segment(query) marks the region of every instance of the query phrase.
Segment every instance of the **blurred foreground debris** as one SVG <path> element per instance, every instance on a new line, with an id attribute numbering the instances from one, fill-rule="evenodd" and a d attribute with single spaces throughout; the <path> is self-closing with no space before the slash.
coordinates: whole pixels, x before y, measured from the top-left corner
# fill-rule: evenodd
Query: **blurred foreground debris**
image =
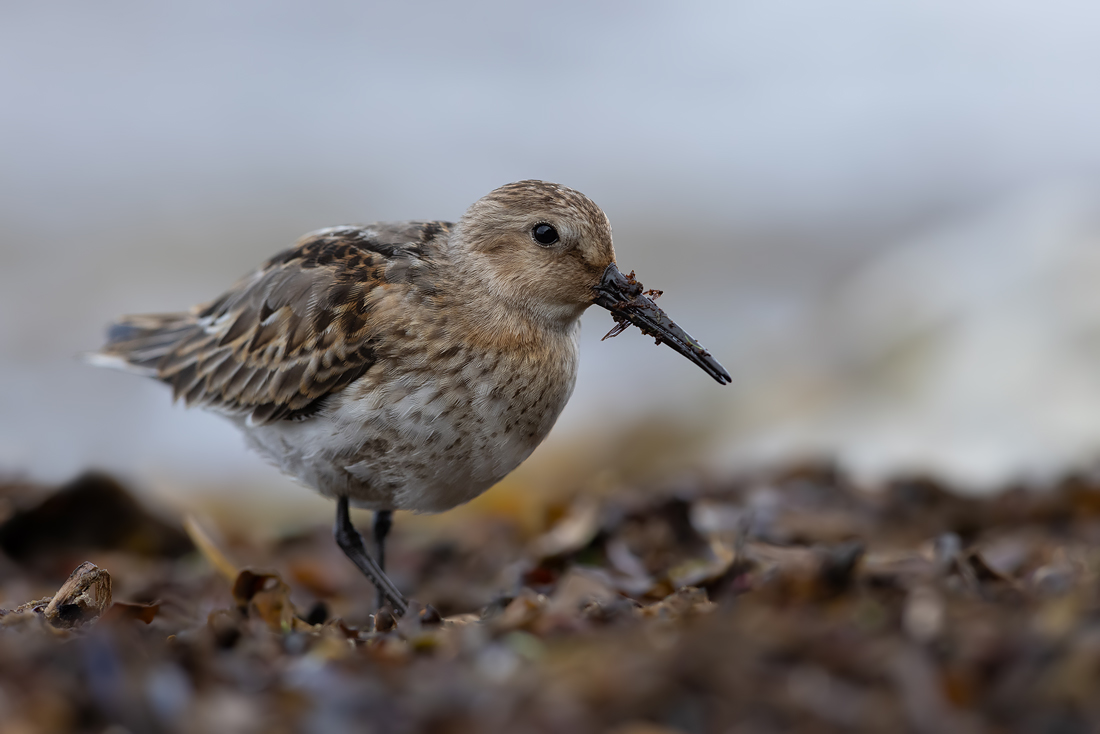
<path id="1" fill-rule="evenodd" d="M 84 562 L 53 596 L 26 603 L 48 581 L 34 555 L 0 559 L 0 631 L 0 728 L 6 731 L 321 732 L 838 732 L 1088 732 L 1100 723 L 1100 480 L 1076 474 L 1041 492 L 1012 488 L 990 498 L 962 498 L 930 478 L 900 478 L 879 488 L 857 488 L 833 465 L 808 463 L 725 481 L 681 482 L 673 489 L 631 487 L 549 508 L 542 532 L 528 537 L 503 521 L 471 525 L 466 534 L 418 544 L 400 533 L 392 544 L 394 577 L 422 605 L 417 615 L 370 614 L 371 589 L 340 556 L 326 527 L 267 544 L 221 538 L 187 522 L 200 553 L 151 557 L 107 539 L 99 567 Z M 61 522 L 41 525 L 37 548 L 72 529 Z"/>
<path id="2" fill-rule="evenodd" d="M 6 503 L 11 513 L 0 525 L 0 549 L 9 557 L 18 560 L 36 560 L 86 548 L 115 549 L 139 555 L 179 556 L 191 550 L 190 542 L 179 527 L 168 523 L 147 511 L 113 478 L 97 473 L 88 473 L 52 493 L 44 495 L 43 489 L 24 486 L 0 488 L 0 499 Z"/>
<path id="3" fill-rule="evenodd" d="M 57 630 L 71 630 L 95 622 L 112 602 L 111 575 L 87 561 L 76 568 L 60 589 L 51 597 L 25 603 L 11 612 L 0 610 L 0 624 L 6 627 L 38 623 L 39 627 Z"/>

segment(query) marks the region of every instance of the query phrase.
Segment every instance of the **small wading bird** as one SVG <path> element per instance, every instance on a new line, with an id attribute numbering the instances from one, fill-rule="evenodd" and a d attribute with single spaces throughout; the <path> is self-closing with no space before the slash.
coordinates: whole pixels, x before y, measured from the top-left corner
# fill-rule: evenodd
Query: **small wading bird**
<path id="1" fill-rule="evenodd" d="M 242 430 L 250 445 L 292 477 L 337 502 L 335 538 L 342 550 L 376 586 L 380 606 L 387 600 L 399 615 L 408 611 L 408 602 L 384 572 L 384 544 L 394 509 L 437 513 L 479 496 L 527 458 L 549 432 L 573 390 L 577 371 L 579 317 L 593 303 L 610 310 L 617 324 L 609 336 L 632 324 L 684 355 L 722 385 L 731 381 L 728 372 L 697 342 L 670 320 L 631 275 L 625 277 L 616 266 L 609 221 L 601 209 L 578 191 L 547 182 L 523 181 L 502 186 L 473 204 L 456 224 L 441 221 L 380 223 L 315 231 L 241 280 L 220 298 L 182 313 L 125 316 L 109 329 L 108 342 L 91 361 L 151 376 L 172 386 L 175 398 L 224 414 Z M 368 553 L 349 516 L 349 503 L 374 511 L 375 557 Z"/>

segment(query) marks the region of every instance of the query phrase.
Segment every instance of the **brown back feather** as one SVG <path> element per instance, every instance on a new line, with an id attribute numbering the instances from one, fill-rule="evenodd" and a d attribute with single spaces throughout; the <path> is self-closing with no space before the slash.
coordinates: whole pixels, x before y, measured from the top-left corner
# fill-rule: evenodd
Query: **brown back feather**
<path id="1" fill-rule="evenodd" d="M 293 248 L 278 255 L 215 301 L 183 314 L 125 317 L 112 328 L 103 354 L 121 358 L 134 367 L 147 370 L 173 387 L 174 396 L 186 403 L 249 416 L 254 424 L 307 417 L 320 410 L 326 397 L 361 377 L 375 363 L 378 331 L 371 318 L 369 293 L 408 271 L 403 262 L 423 262 L 431 248 L 447 238 L 451 225 L 443 222 L 414 223 L 337 228 L 307 235 Z"/>

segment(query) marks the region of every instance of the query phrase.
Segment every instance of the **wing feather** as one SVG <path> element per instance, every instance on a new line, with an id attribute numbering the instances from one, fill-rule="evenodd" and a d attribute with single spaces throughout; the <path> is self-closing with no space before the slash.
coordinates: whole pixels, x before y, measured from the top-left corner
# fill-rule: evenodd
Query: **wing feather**
<path id="1" fill-rule="evenodd" d="M 380 329 L 371 316 L 371 292 L 392 280 L 395 273 L 404 277 L 412 266 L 428 263 L 427 246 L 445 239 L 452 227 L 448 222 L 423 222 L 335 228 L 307 235 L 295 247 L 278 255 L 216 300 L 185 313 L 123 317 L 109 332 L 107 345 L 99 353 L 101 363 L 121 364 L 156 377 L 172 386 L 175 397 L 187 403 L 249 417 L 253 424 L 305 417 L 319 411 L 326 397 L 358 379 L 375 363 Z"/>

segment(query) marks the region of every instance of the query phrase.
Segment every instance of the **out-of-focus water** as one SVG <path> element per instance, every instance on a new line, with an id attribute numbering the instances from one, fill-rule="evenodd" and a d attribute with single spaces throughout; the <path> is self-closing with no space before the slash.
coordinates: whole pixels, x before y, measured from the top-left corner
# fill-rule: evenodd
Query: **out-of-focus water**
<path id="1" fill-rule="evenodd" d="M 643 3 L 524 5 L 501 3 L 215 3 L 202 0 L 184 5 L 67 2 L 4 8 L 0 47 L 0 469 L 55 481 L 91 465 L 119 471 L 149 486 L 288 486 L 215 417 L 171 407 L 166 390 L 145 380 L 87 368 L 74 357 L 98 345 L 104 325 L 121 312 L 177 310 L 216 295 L 247 270 L 309 229 L 338 223 L 403 218 L 457 218 L 468 204 L 502 182 L 533 177 L 559 181 L 590 194 L 612 217 L 620 263 L 666 293 L 661 305 L 717 354 L 735 376 L 734 386 L 720 388 L 679 356 L 633 333 L 599 344 L 610 318 L 589 313 L 578 390 L 549 443 L 531 461 L 587 446 L 596 456 L 641 421 L 669 435 L 703 427 L 701 451 L 720 467 L 807 450 L 833 451 L 867 472 L 926 465 L 978 485 L 1087 458 L 1100 446 L 1100 381 L 1092 291 L 1100 174 L 1100 98 L 1092 92 L 1100 55 L 1094 36 L 1100 10 L 1088 3 Z"/>

